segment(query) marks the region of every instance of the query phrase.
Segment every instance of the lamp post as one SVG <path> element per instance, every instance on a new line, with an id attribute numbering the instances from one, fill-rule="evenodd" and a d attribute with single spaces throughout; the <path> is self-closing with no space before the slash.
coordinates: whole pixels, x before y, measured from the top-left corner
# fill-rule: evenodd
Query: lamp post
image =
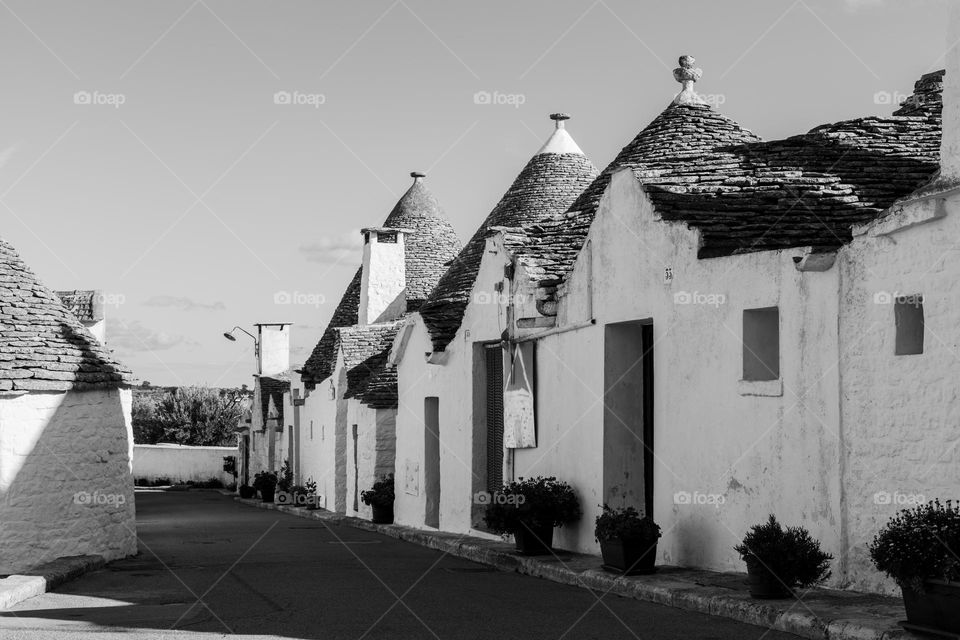
<path id="1" fill-rule="evenodd" d="M 240 330 L 251 338 L 254 343 L 254 352 L 258 375 L 260 372 L 260 360 L 259 356 L 260 344 L 258 339 L 252 334 L 239 326 L 236 326 L 228 332 L 223 332 L 223 336 L 227 339 L 235 342 L 236 338 L 234 334 L 235 331 Z"/>

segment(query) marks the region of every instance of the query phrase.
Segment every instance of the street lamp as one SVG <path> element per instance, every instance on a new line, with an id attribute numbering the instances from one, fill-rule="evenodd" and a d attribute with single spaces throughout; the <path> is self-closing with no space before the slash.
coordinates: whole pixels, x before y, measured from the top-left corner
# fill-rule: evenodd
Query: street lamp
<path id="1" fill-rule="evenodd" d="M 235 326 L 232 330 L 223 333 L 224 337 L 232 342 L 236 342 L 236 337 L 233 335 L 235 331 L 239 330 L 246 334 L 254 341 L 255 359 L 257 363 L 259 374 L 259 351 L 260 345 L 258 339 L 252 334 L 241 327 Z"/>

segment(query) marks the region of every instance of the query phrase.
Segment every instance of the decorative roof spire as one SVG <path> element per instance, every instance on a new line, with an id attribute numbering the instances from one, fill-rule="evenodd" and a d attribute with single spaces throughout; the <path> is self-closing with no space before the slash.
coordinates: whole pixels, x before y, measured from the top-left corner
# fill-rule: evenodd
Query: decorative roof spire
<path id="1" fill-rule="evenodd" d="M 702 75 L 702 69 L 693 67 L 696 61 L 693 56 L 685 55 L 679 58 L 679 67 L 673 70 L 673 74 L 676 81 L 681 83 L 683 89 L 674 97 L 673 104 L 678 105 L 703 105 L 707 104 L 696 94 L 693 87 L 694 83 L 700 79 Z"/>
<path id="2" fill-rule="evenodd" d="M 410 172 L 410 177 L 414 178 L 414 183 L 420 183 L 426 177 L 426 173 L 417 171 Z"/>
<path id="3" fill-rule="evenodd" d="M 563 113 L 554 113 L 549 116 L 555 123 L 555 130 L 547 141 L 536 154 L 537 155 L 548 153 L 563 154 L 574 154 L 583 155 L 582 151 L 570 135 L 565 128 L 565 121 L 571 118 L 570 114 Z"/>

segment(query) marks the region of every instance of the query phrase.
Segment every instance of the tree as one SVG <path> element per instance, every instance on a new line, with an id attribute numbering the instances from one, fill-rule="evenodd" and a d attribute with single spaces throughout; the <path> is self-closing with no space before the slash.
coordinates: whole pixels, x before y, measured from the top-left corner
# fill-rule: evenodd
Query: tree
<path id="1" fill-rule="evenodd" d="M 222 390 L 197 386 L 180 388 L 159 396 L 142 395 L 139 403 L 134 399 L 134 424 L 135 442 L 140 443 L 172 442 L 185 445 L 204 446 L 233 445 L 236 440 L 235 431 L 249 404 L 249 398 L 232 390 Z"/>

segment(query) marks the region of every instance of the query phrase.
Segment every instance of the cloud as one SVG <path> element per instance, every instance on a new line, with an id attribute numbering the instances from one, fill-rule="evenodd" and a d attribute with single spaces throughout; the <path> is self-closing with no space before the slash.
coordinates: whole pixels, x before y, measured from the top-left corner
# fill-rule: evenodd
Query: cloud
<path id="1" fill-rule="evenodd" d="M 343 264 L 347 266 L 359 265 L 362 248 L 362 239 L 358 228 L 341 234 L 322 237 L 316 241 L 300 245 L 299 251 L 307 261 L 323 264 Z"/>
<path id="2" fill-rule="evenodd" d="M 0 168 L 2 168 L 10 159 L 16 151 L 16 146 L 12 146 L 0 151 Z"/>
<path id="3" fill-rule="evenodd" d="M 192 311 L 199 310 L 214 311 L 225 310 L 226 308 L 223 302 L 217 301 L 209 303 L 198 302 L 186 297 L 166 296 L 153 296 L 144 303 L 146 306 L 175 308 L 184 311 Z"/>
<path id="4" fill-rule="evenodd" d="M 146 352 L 166 350 L 182 345 L 189 346 L 198 344 L 182 335 L 173 334 L 147 327 L 137 320 L 125 321 L 116 317 L 108 317 L 106 329 L 106 340 L 108 347 L 130 352 Z"/>

